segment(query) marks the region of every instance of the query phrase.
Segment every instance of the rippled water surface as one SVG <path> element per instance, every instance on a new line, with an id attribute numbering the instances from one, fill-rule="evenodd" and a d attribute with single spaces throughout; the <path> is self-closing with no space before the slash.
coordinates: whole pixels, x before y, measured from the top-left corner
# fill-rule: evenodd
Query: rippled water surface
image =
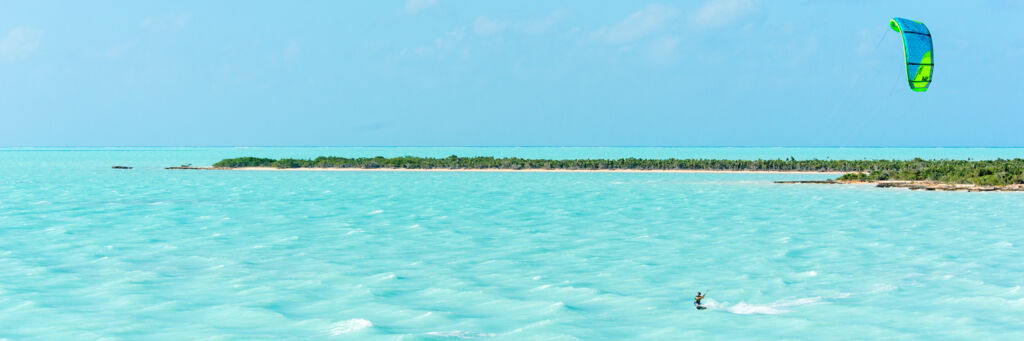
<path id="1" fill-rule="evenodd" d="M 1024 193 L 921 192 L 863 186 L 773 184 L 771 180 L 827 178 L 816 174 L 354 172 L 168 171 L 160 167 L 188 163 L 204 166 L 225 157 L 248 156 L 289 157 L 403 155 L 444 156 L 451 154 L 565 158 L 590 157 L 816 158 L 1024 158 L 1022 149 L 752 148 L 15 148 L 0 150 L 0 338 L 19 339 L 439 339 L 1024 339 Z M 709 310 L 696 312 L 690 302 L 697 290 L 708 290 Z M 111 170 L 116 163 L 137 167 L 131 171 Z"/>

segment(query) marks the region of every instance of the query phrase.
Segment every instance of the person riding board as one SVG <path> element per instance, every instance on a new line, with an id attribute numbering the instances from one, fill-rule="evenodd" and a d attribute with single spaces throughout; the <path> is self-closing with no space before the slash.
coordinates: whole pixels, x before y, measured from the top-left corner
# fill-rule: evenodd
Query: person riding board
<path id="1" fill-rule="evenodd" d="M 701 301 L 705 296 L 700 292 L 698 292 L 695 298 L 694 305 L 698 308 L 696 309 L 700 309 L 704 306 L 701 305 Z"/>

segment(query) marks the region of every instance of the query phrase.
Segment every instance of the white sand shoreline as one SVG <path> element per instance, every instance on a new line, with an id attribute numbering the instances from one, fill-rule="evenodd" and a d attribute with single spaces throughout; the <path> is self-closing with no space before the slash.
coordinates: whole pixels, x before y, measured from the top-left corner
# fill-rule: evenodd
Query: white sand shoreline
<path id="1" fill-rule="evenodd" d="M 216 170 L 261 171 L 300 171 L 355 172 L 493 172 L 516 173 L 726 173 L 749 174 L 772 174 L 776 173 L 793 174 L 816 174 L 839 175 L 847 173 L 845 172 L 786 171 L 766 171 L 746 170 L 742 171 L 730 170 L 653 170 L 631 169 L 582 169 L 578 170 L 564 169 L 522 169 L 518 170 L 512 169 L 447 169 L 443 168 L 425 169 L 383 168 L 284 168 L 262 167 L 211 168 L 193 168 L 193 169 Z"/>

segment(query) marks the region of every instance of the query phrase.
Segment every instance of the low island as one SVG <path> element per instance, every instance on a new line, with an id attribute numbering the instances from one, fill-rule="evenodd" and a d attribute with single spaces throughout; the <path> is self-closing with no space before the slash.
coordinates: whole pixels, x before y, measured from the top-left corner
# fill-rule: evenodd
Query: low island
<path id="1" fill-rule="evenodd" d="M 480 157 L 461 157 L 453 155 L 445 158 L 417 157 L 409 156 L 387 158 L 378 156 L 369 158 L 321 157 L 313 159 L 279 159 L 244 157 L 220 160 L 211 167 L 176 166 L 167 169 L 250 170 L 446 170 L 479 171 L 631 171 L 700 172 L 806 172 L 843 174 L 835 179 L 808 181 L 778 181 L 778 183 L 869 184 L 874 184 L 880 187 L 898 187 L 925 190 L 1003 191 L 1024 191 L 1024 159 L 968 160 L 925 160 L 918 158 L 906 160 L 798 160 L 794 158 L 767 160 L 665 159 L 624 158 L 620 159 L 570 159 L 566 160 Z"/>

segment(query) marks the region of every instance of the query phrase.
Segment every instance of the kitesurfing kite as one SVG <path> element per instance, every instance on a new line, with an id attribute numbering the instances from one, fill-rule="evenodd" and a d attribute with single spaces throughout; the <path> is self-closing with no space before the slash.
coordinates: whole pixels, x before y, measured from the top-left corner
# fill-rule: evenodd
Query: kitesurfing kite
<path id="1" fill-rule="evenodd" d="M 897 17 L 890 20 L 890 27 L 897 32 L 901 33 L 903 40 L 905 51 L 905 59 L 909 86 L 913 91 L 922 92 L 927 90 L 932 80 L 933 62 L 933 51 L 931 34 L 927 27 L 922 23 L 917 21 Z"/>

